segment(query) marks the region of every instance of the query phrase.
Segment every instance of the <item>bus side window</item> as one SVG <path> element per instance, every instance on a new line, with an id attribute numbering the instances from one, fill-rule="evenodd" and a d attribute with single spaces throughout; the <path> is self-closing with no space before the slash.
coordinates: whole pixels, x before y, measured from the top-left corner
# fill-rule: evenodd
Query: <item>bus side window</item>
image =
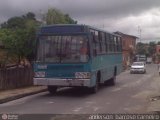
<path id="1" fill-rule="evenodd" d="M 113 40 L 114 48 L 114 52 L 117 52 L 117 48 L 116 37 L 114 35 L 114 42 Z"/>
<path id="2" fill-rule="evenodd" d="M 87 42 L 88 41 L 82 41 L 82 44 L 80 50 L 80 61 L 82 62 L 86 62 L 88 58 L 88 50 L 87 45 L 88 47 Z"/>
<path id="3" fill-rule="evenodd" d="M 118 47 L 118 52 L 121 52 L 121 44 L 120 37 L 117 37 Z"/>
<path id="4" fill-rule="evenodd" d="M 105 36 L 105 40 L 106 50 L 107 54 L 109 50 L 108 50 L 109 38 L 109 36 L 106 32 Z"/>
<path id="5" fill-rule="evenodd" d="M 96 46 L 96 39 L 94 30 L 91 30 L 91 34 L 92 44 L 93 49 L 92 47 L 93 51 L 91 52 L 93 52 L 93 56 L 96 56 L 97 55 Z"/>
<path id="6" fill-rule="evenodd" d="M 109 41 L 108 39 L 109 45 L 109 52 L 112 52 L 112 46 L 113 48 L 112 43 L 112 37 L 113 36 L 109 35 Z"/>
<path id="7" fill-rule="evenodd" d="M 102 44 L 102 53 L 105 54 L 106 54 L 106 50 L 105 39 L 105 33 L 103 32 L 102 31 L 101 36 L 102 42 L 101 40 Z"/>
<path id="8" fill-rule="evenodd" d="M 94 48 L 93 53 L 96 53 L 93 55 L 97 56 L 95 55 L 100 54 L 100 43 L 98 33 L 98 31 L 95 31 L 95 36 L 94 34 L 95 40 L 96 41 L 93 41 L 94 46 L 93 44 L 94 47 L 93 50 Z"/>

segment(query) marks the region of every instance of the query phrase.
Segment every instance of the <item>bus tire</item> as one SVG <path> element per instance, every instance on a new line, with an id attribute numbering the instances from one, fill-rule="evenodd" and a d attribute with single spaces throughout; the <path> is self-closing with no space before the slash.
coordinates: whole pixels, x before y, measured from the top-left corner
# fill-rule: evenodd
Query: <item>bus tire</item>
<path id="1" fill-rule="evenodd" d="M 90 88 L 90 92 L 93 93 L 97 93 L 98 89 L 99 91 L 100 83 L 100 73 L 99 71 L 96 78 L 96 82 L 95 86 Z"/>
<path id="2" fill-rule="evenodd" d="M 116 83 L 116 78 L 117 72 L 117 68 L 115 66 L 113 77 L 108 81 L 109 85 L 114 86 Z"/>
<path id="3" fill-rule="evenodd" d="M 116 76 L 114 76 L 108 81 L 109 83 L 109 85 L 114 86 L 116 83 Z"/>
<path id="4" fill-rule="evenodd" d="M 48 86 L 48 90 L 50 94 L 55 94 L 57 91 L 57 86 Z"/>

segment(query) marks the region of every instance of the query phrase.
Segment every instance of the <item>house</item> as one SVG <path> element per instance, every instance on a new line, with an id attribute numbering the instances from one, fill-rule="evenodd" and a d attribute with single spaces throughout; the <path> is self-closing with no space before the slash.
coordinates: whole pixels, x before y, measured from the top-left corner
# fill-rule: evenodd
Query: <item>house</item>
<path id="1" fill-rule="evenodd" d="M 160 54 L 160 45 L 156 45 L 156 54 Z"/>
<path id="2" fill-rule="evenodd" d="M 120 35 L 122 38 L 122 49 L 123 61 L 123 65 L 124 69 L 127 69 L 132 62 L 134 61 L 136 49 L 136 40 L 138 37 L 131 35 L 126 34 L 119 32 L 113 32 L 116 34 Z"/>
<path id="3" fill-rule="evenodd" d="M 154 62 L 159 63 L 160 63 L 160 45 L 156 45 L 156 55 L 155 53 L 156 57 L 156 61 Z"/>

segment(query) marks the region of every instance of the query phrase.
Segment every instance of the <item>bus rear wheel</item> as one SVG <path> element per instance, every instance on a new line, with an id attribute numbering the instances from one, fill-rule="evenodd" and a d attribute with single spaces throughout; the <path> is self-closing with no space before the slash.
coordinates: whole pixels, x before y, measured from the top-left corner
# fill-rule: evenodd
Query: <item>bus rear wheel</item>
<path id="1" fill-rule="evenodd" d="M 117 67 L 115 67 L 113 77 L 109 80 L 108 81 L 109 85 L 114 86 L 116 83 L 116 79 L 117 71 Z"/>
<path id="2" fill-rule="evenodd" d="M 57 91 L 57 86 L 48 86 L 48 90 L 50 94 L 55 94 Z"/>
<path id="3" fill-rule="evenodd" d="M 108 84 L 112 86 L 114 86 L 116 83 L 116 76 L 113 76 L 109 81 L 108 79 Z"/>

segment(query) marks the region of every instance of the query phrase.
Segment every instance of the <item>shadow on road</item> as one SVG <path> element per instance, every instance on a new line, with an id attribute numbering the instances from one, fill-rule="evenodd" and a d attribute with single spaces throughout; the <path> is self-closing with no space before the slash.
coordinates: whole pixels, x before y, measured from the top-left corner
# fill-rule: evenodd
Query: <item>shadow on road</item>
<path id="1" fill-rule="evenodd" d="M 74 88 L 76 87 L 71 87 L 59 88 L 57 92 L 58 93 L 52 94 L 49 93 L 44 95 L 44 96 L 49 97 L 59 96 L 72 97 L 83 97 L 92 96 L 97 94 L 102 91 L 104 91 L 112 86 L 106 85 L 107 86 L 101 85 L 97 93 L 91 93 L 89 89 L 89 88 L 78 87 Z"/>

